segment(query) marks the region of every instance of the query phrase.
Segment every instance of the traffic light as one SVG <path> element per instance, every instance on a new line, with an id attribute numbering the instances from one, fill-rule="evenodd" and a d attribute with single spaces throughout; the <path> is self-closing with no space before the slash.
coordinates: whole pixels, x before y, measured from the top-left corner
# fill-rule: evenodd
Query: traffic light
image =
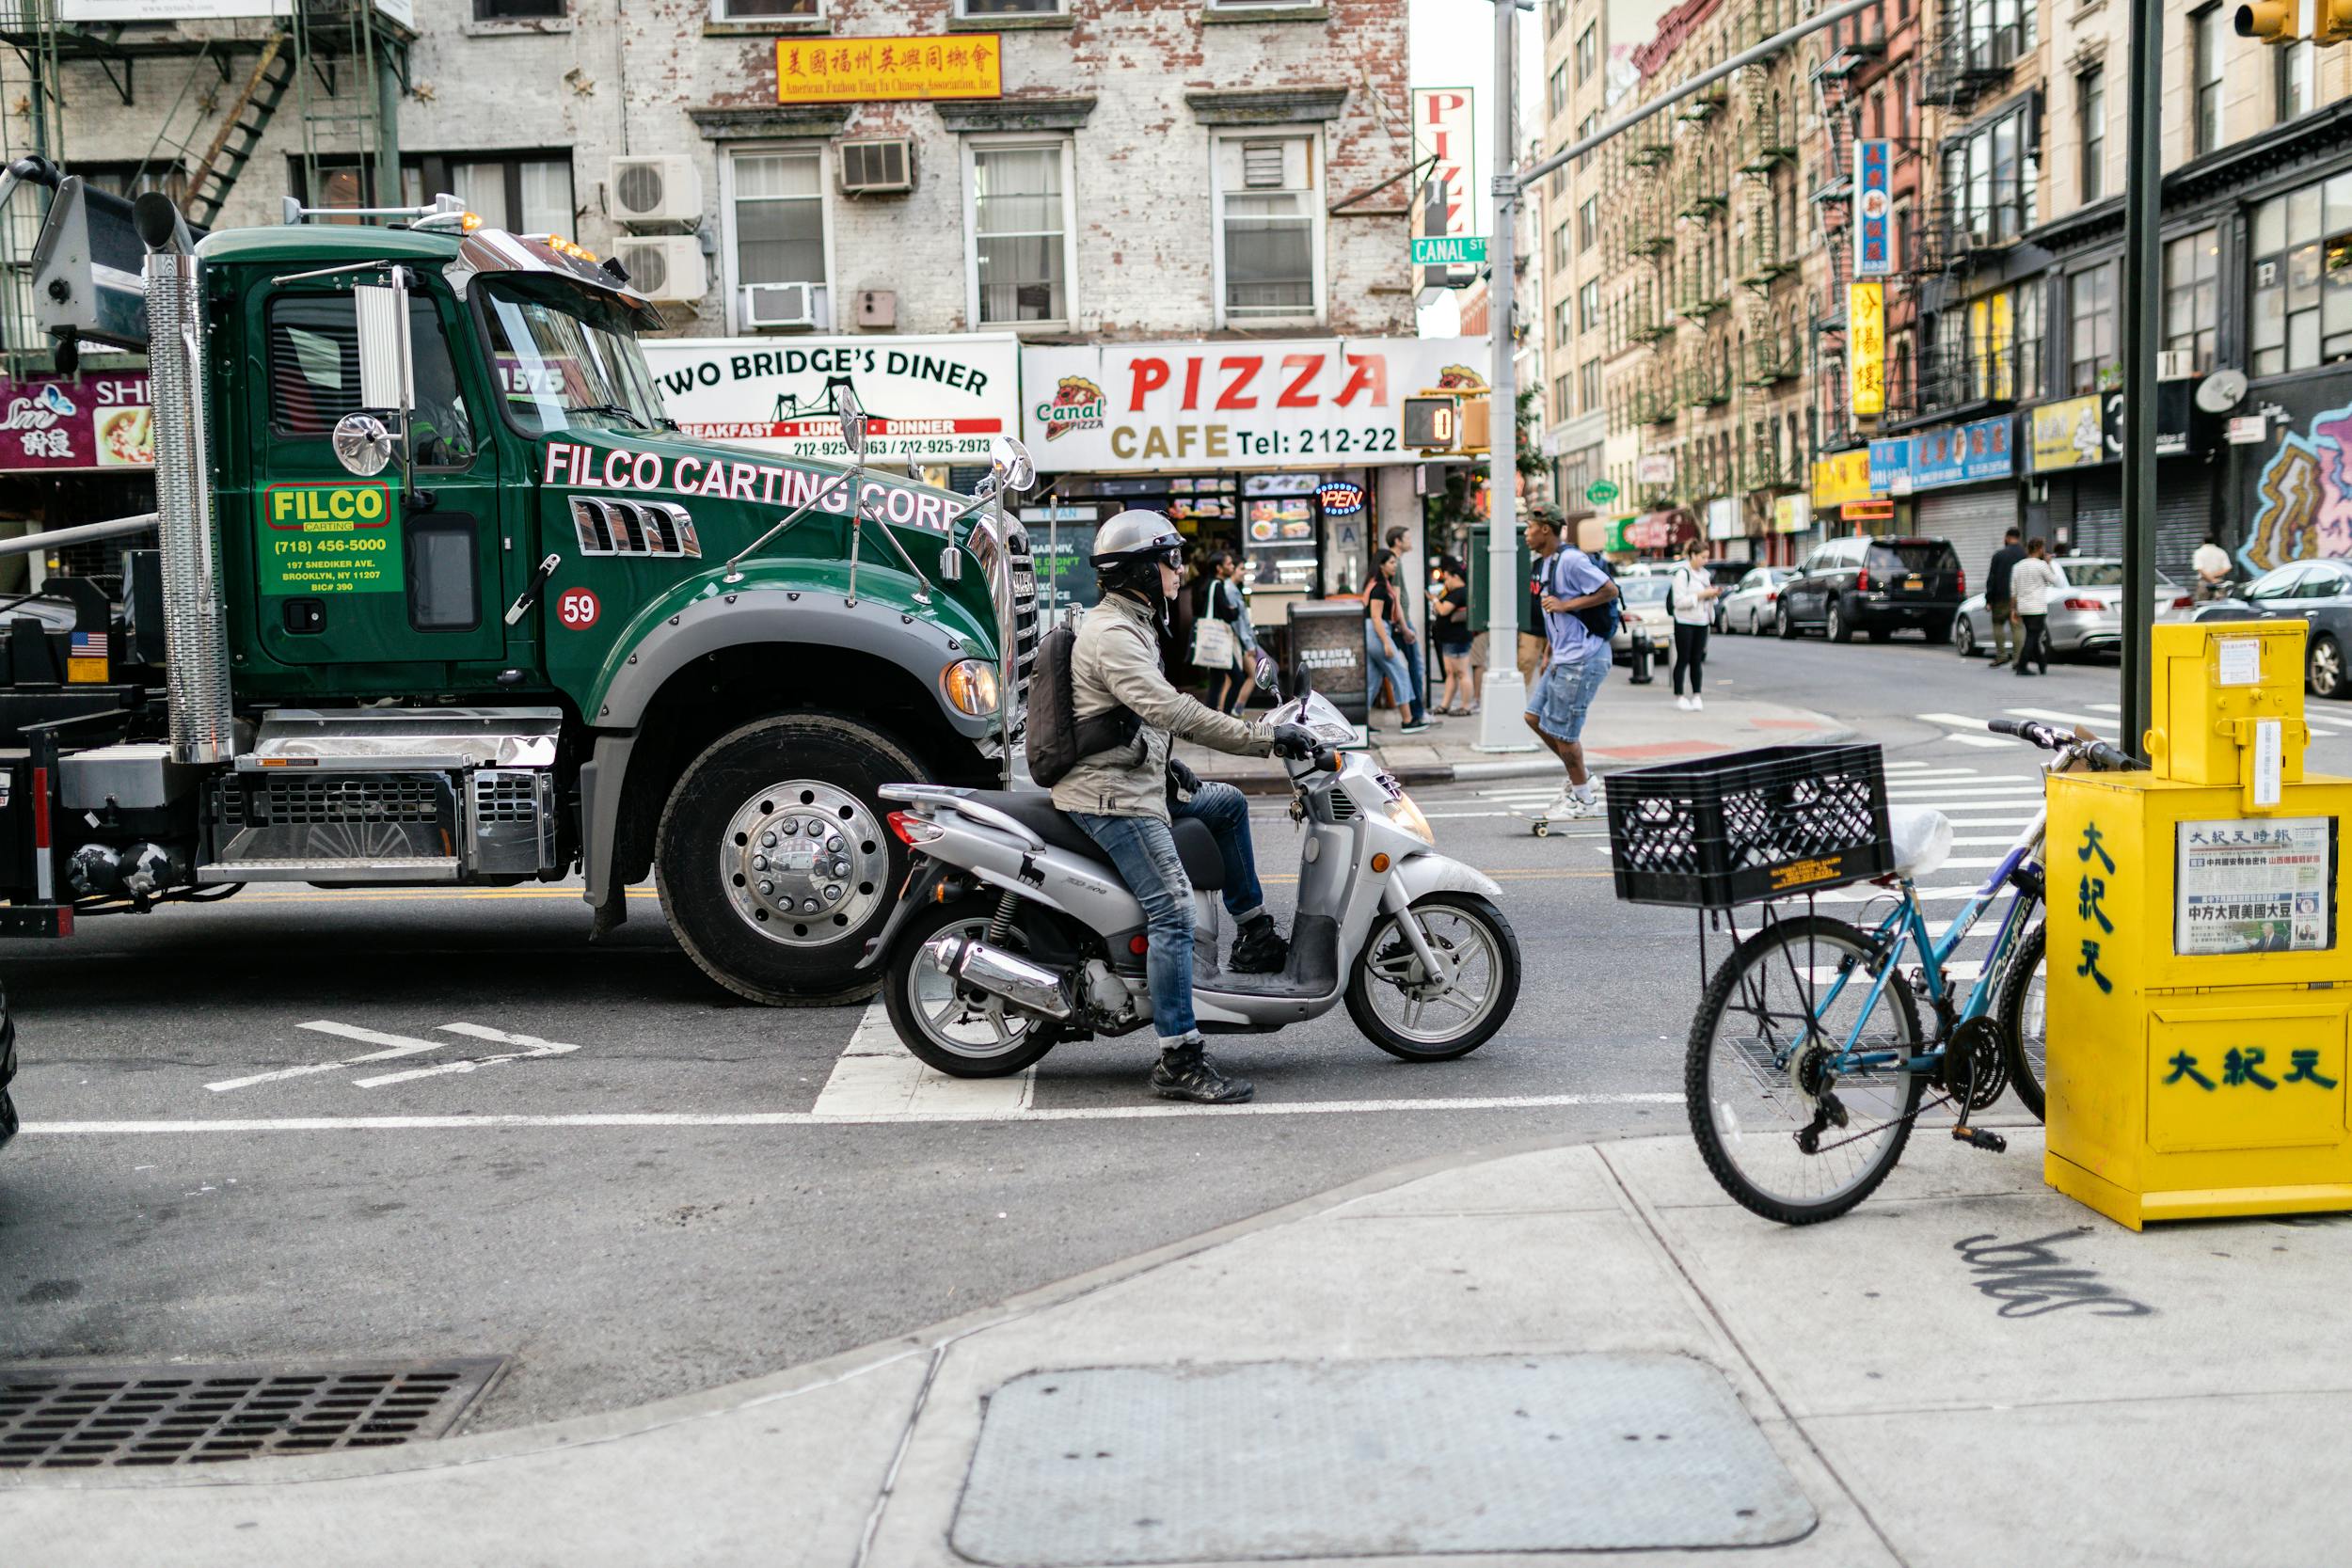
<path id="1" fill-rule="evenodd" d="M 2239 6 L 2234 12 L 2233 25 L 2236 36 L 2259 40 L 2265 43 L 2291 43 L 2296 41 L 2295 5 L 2289 0 L 2253 0 Z"/>
<path id="2" fill-rule="evenodd" d="M 2267 44 L 2285 45 L 2308 40 L 2315 44 L 2328 45 L 2352 40 L 2352 0 L 2249 0 L 2237 8 L 2233 17 L 2236 36 L 2259 40 Z"/>
<path id="3" fill-rule="evenodd" d="M 1450 451 L 1456 449 L 1460 433 L 1460 421 L 1455 399 L 1450 395 L 1426 395 L 1404 399 L 1402 440 L 1405 447 L 1421 451 Z"/>
<path id="4" fill-rule="evenodd" d="M 1467 453 L 1484 453 L 1491 449 L 1490 409 L 1492 402 L 1487 396 L 1464 399 L 1461 405 L 1461 437 L 1460 450 Z"/>
<path id="5" fill-rule="evenodd" d="M 2352 40 L 2352 0 L 2314 0 L 2312 41 L 2323 46 Z"/>

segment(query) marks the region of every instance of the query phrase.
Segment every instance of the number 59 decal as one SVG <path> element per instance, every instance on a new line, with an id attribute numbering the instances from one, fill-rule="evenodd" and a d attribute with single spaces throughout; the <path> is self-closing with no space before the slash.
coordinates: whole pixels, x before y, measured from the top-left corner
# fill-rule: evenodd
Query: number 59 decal
<path id="1" fill-rule="evenodd" d="M 568 629 L 585 629 L 594 626 L 598 618 L 600 608 L 597 598 L 591 591 L 584 589 L 569 589 L 563 592 L 557 600 L 556 612 L 559 623 Z"/>

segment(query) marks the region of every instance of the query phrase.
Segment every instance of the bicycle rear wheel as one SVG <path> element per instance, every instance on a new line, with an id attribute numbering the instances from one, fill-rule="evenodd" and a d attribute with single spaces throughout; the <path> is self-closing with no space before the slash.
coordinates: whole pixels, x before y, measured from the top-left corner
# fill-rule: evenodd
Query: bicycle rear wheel
<path id="1" fill-rule="evenodd" d="M 2022 940 L 2005 973 L 1996 1003 L 1995 1013 L 2011 1083 L 2020 1101 L 2037 1118 L 2045 1120 L 2046 1048 L 2046 929 L 2038 925 Z"/>
<path id="2" fill-rule="evenodd" d="M 1740 944 L 1715 974 L 1694 1020 L 1686 1060 L 1686 1097 L 1693 1136 L 1709 1169 L 1733 1199 L 1763 1217 L 1797 1226 L 1833 1218 L 1855 1206 L 1881 1183 L 1901 1155 L 1923 1088 L 1923 1074 L 1884 1066 L 1832 1078 L 1826 1069 L 1860 1024 L 1859 1049 L 1917 1054 L 1920 1037 L 1916 1010 L 1907 985 L 1892 980 L 1868 1007 L 1871 979 L 1862 967 L 1874 949 L 1866 932 L 1828 916 L 1808 915 L 1776 921 Z M 1846 968 L 1851 976 L 1833 1002 L 1827 992 Z"/>

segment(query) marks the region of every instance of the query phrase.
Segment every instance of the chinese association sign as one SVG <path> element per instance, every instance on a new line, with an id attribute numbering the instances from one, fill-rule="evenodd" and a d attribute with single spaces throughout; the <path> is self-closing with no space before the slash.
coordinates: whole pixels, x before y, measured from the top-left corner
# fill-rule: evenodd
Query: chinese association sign
<path id="1" fill-rule="evenodd" d="M 1893 143 L 1883 139 L 1870 139 L 1857 143 L 1857 179 L 1853 213 L 1854 241 L 1853 271 L 1856 277 L 1883 277 L 1892 272 L 1890 174 Z"/>
<path id="2" fill-rule="evenodd" d="M 2326 950 L 2333 946 L 2332 823 L 2326 817 L 2183 822 L 2177 824 L 2178 878 L 2175 918 L 2175 952 L 2184 955 Z"/>
<path id="3" fill-rule="evenodd" d="M 54 470 L 153 467 L 149 380 L 144 372 L 65 378 L 0 379 L 0 471 Z"/>
<path id="4" fill-rule="evenodd" d="M 903 100 L 987 99 L 1001 97 L 1001 61 L 996 34 L 979 34 L 935 38 L 899 36 L 854 39 L 818 37 L 777 40 L 777 103 L 783 104 Z"/>
<path id="5" fill-rule="evenodd" d="M 1883 285 L 1877 282 L 1854 282 L 1848 285 L 1850 407 L 1854 415 L 1864 418 L 1878 418 L 1884 410 L 1884 307 Z"/>

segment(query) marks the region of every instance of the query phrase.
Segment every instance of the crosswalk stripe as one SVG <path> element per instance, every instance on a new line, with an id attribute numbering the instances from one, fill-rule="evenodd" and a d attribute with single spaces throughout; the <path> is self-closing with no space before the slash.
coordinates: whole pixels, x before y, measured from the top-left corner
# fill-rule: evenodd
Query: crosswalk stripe
<path id="1" fill-rule="evenodd" d="M 1987 734 L 1983 735 L 1955 734 L 1943 737 L 1947 741 L 1978 748 L 2005 749 L 2028 744 L 2016 738 Z"/>

